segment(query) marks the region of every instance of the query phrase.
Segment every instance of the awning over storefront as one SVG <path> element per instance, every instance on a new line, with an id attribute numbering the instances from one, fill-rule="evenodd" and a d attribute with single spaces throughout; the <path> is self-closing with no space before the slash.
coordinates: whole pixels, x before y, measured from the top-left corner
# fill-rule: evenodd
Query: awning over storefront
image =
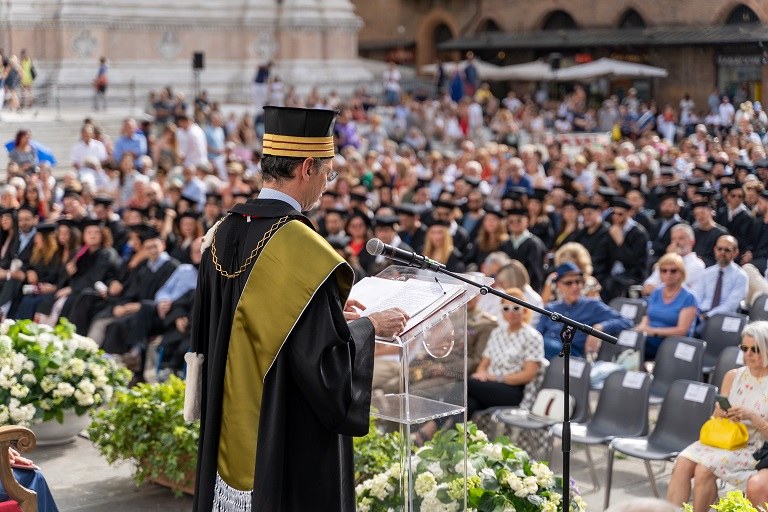
<path id="1" fill-rule="evenodd" d="M 617 46 L 657 46 L 733 44 L 768 42 L 768 25 L 756 24 L 747 24 L 712 26 L 689 26 L 630 28 L 599 28 L 556 30 L 546 30 L 514 33 L 492 32 L 450 40 L 438 46 L 440 50 L 521 49 L 554 49 Z"/>
<path id="2" fill-rule="evenodd" d="M 602 58 L 591 62 L 561 69 L 557 72 L 556 79 L 560 81 L 587 81 L 602 78 L 649 78 L 653 77 L 660 78 L 666 77 L 668 74 L 665 69 L 658 67 L 607 58 Z"/>

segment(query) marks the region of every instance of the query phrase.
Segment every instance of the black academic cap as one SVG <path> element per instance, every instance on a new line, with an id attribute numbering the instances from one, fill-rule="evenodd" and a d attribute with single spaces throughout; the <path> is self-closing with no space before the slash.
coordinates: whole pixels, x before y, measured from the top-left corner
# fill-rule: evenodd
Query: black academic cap
<path id="1" fill-rule="evenodd" d="M 527 197 L 528 192 L 527 188 L 518 186 L 514 186 L 509 188 L 502 198 L 507 199 L 507 198 L 512 199 L 517 199 L 521 197 Z"/>
<path id="2" fill-rule="evenodd" d="M 459 179 L 465 182 L 473 188 L 477 188 L 480 184 L 481 183 L 481 179 L 475 177 L 462 175 Z"/>
<path id="3" fill-rule="evenodd" d="M 62 225 L 68 226 L 70 228 L 79 228 L 81 224 L 77 221 L 73 219 L 69 218 L 61 218 L 56 221 L 57 225 L 57 226 Z"/>
<path id="4" fill-rule="evenodd" d="M 188 210 L 178 216 L 180 219 L 186 217 L 191 218 L 196 220 L 200 218 L 200 213 L 197 212 L 192 210 Z"/>
<path id="5" fill-rule="evenodd" d="M 346 248 L 349 244 L 351 238 L 347 236 L 332 236 L 327 238 L 327 240 L 332 247 L 337 250 L 342 250 Z"/>
<path id="6" fill-rule="evenodd" d="M 24 210 L 27 211 L 33 215 L 34 216 L 38 216 L 39 214 L 38 210 L 33 207 L 33 206 L 26 204 L 19 207 L 18 211 Z"/>
<path id="7" fill-rule="evenodd" d="M 102 195 L 98 195 L 100 196 L 95 196 L 93 200 L 95 205 L 102 205 L 107 207 L 111 206 L 114 202 L 114 199 L 110 196 Z"/>
<path id="8" fill-rule="evenodd" d="M 159 231 L 151 227 L 142 230 L 138 233 L 139 239 L 143 242 L 151 239 L 162 238 Z"/>
<path id="9" fill-rule="evenodd" d="M 577 179 L 577 175 L 572 171 L 568 169 L 567 169 L 562 172 L 562 176 L 565 181 L 574 181 Z"/>
<path id="10" fill-rule="evenodd" d="M 589 209 L 600 210 L 600 208 L 596 203 L 592 202 L 588 202 L 584 203 L 577 203 L 576 207 L 580 210 Z"/>
<path id="11" fill-rule="evenodd" d="M 433 218 L 429 224 L 430 228 L 432 226 L 442 226 L 448 228 L 450 227 L 450 223 L 451 222 L 440 219 L 435 219 Z"/>
<path id="12" fill-rule="evenodd" d="M 759 198 L 765 199 L 768 200 L 768 189 L 764 190 L 763 190 L 758 197 Z"/>
<path id="13" fill-rule="evenodd" d="M 618 192 L 614 189 L 610 187 L 599 187 L 597 191 L 597 194 L 601 196 L 610 200 L 612 198 L 618 195 Z"/>
<path id="14" fill-rule="evenodd" d="M 736 160 L 733 165 L 734 169 L 744 169 L 749 171 L 750 172 L 754 171 L 753 170 L 753 166 L 749 163 L 742 160 Z"/>
<path id="15" fill-rule="evenodd" d="M 84 218 L 79 222 L 79 226 L 84 230 L 86 228 L 90 226 L 94 226 L 103 227 L 105 225 L 103 221 L 99 219 L 89 218 Z"/>
<path id="16" fill-rule="evenodd" d="M 13 208 L 2 208 L 4 209 L 0 209 L 0 215 L 13 215 L 15 216 L 17 212 L 17 210 Z"/>
<path id="17" fill-rule="evenodd" d="M 670 189 L 665 189 L 660 195 L 658 200 L 663 201 L 667 199 L 672 199 L 677 200 L 679 196 L 677 190 Z"/>
<path id="18" fill-rule="evenodd" d="M 208 192 L 210 193 L 206 193 L 206 204 L 210 204 L 221 205 L 222 197 L 221 193 L 215 192 Z"/>
<path id="19" fill-rule="evenodd" d="M 79 191 L 72 188 L 65 188 L 64 192 L 62 197 L 65 198 L 70 197 L 74 197 L 79 199 L 81 196 Z"/>
<path id="20" fill-rule="evenodd" d="M 498 206 L 489 204 L 485 206 L 484 210 L 486 215 L 492 215 L 496 216 L 500 218 L 504 218 L 505 214 Z"/>
<path id="21" fill-rule="evenodd" d="M 523 208 L 512 208 L 506 210 L 506 214 L 509 216 L 523 216 L 527 217 L 528 215 L 528 210 L 527 210 Z"/>
<path id="22" fill-rule="evenodd" d="M 454 202 L 445 200 L 435 200 L 437 201 L 433 201 L 433 206 L 436 208 L 445 208 L 452 209 L 456 206 Z"/>
<path id="23" fill-rule="evenodd" d="M 529 197 L 531 199 L 536 199 L 534 200 L 544 201 L 549 191 L 547 189 L 539 188 L 535 188 L 530 192 Z"/>
<path id="24" fill-rule="evenodd" d="M 703 186 L 705 182 L 704 178 L 700 177 L 690 177 L 686 182 L 688 186 L 698 187 Z"/>
<path id="25" fill-rule="evenodd" d="M 729 183 L 724 183 L 722 184 L 722 188 L 727 190 L 730 191 L 743 188 L 742 187 L 742 183 L 736 182 L 727 182 Z"/>
<path id="26" fill-rule="evenodd" d="M 57 223 L 41 223 L 36 226 L 37 232 L 42 234 L 46 234 L 51 233 L 55 231 L 57 227 Z"/>
<path id="27" fill-rule="evenodd" d="M 190 204 L 190 206 L 195 206 L 198 204 L 198 200 L 187 195 L 182 194 L 180 198 L 180 200 L 184 200 Z"/>
<path id="28" fill-rule="evenodd" d="M 708 174 L 712 172 L 712 165 L 708 163 L 700 163 L 695 166 L 695 169 L 703 171 L 703 172 Z"/>
<path id="29" fill-rule="evenodd" d="M 392 215 L 378 215 L 374 217 L 374 227 L 394 227 L 400 219 L 396 216 Z"/>
<path id="30" fill-rule="evenodd" d="M 768 159 L 759 159 L 754 162 L 755 168 L 759 168 L 768 169 Z"/>
<path id="31" fill-rule="evenodd" d="M 631 189 L 633 186 L 633 181 L 631 177 L 627 175 L 623 175 L 619 177 L 618 178 L 618 182 L 626 189 Z"/>
<path id="32" fill-rule="evenodd" d="M 349 214 L 348 210 L 345 209 L 340 207 L 336 207 L 338 208 L 331 208 L 326 211 L 326 215 L 330 213 L 335 213 L 339 215 L 343 218 L 346 218 Z"/>
<path id="33" fill-rule="evenodd" d="M 603 167 L 603 171 L 606 172 L 615 172 L 616 170 L 616 166 L 613 164 L 608 164 Z"/>
<path id="34" fill-rule="evenodd" d="M 711 208 L 712 206 L 711 202 L 708 200 L 701 200 L 691 203 L 691 208 L 694 209 L 698 207 L 706 207 Z"/>
<path id="35" fill-rule="evenodd" d="M 709 187 L 697 187 L 695 191 L 696 194 L 707 197 L 712 197 L 716 195 L 717 191 Z"/>
<path id="36" fill-rule="evenodd" d="M 420 215 L 420 211 L 418 207 L 411 203 L 405 203 L 395 207 L 395 213 L 405 215 L 416 217 L 414 216 Z"/>
<path id="37" fill-rule="evenodd" d="M 365 202 L 367 199 L 367 195 L 363 194 L 355 193 L 350 193 L 350 200 L 355 201 L 361 202 Z"/>
<path id="38" fill-rule="evenodd" d="M 333 129 L 337 111 L 330 110 L 266 106 L 264 110 L 264 125 L 263 154 L 266 156 L 331 158 L 335 156 L 335 148 L 333 138 Z"/>
<path id="39" fill-rule="evenodd" d="M 622 197 L 614 197 L 611 201 L 611 206 L 614 208 L 622 208 L 627 210 L 631 210 L 631 206 L 629 202 L 626 198 Z"/>
<path id="40" fill-rule="evenodd" d="M 325 190 L 322 195 L 336 198 L 340 195 L 338 193 L 332 190 Z"/>

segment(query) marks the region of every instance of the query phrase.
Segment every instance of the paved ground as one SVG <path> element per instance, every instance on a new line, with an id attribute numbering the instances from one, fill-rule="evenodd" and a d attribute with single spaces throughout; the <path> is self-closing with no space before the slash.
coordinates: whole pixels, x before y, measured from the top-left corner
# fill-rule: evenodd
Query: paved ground
<path id="1" fill-rule="evenodd" d="M 113 466 L 108 465 L 89 441 L 78 437 L 74 443 L 56 447 L 39 447 L 30 455 L 47 477 L 61 512 L 114 512 L 153 511 L 186 512 L 191 511 L 191 498 L 186 496 L 176 499 L 168 489 L 150 483 L 137 488 L 132 478 L 130 465 L 124 464 Z M 652 495 L 643 465 L 639 461 L 616 459 L 611 504 Z M 572 455 L 572 477 L 577 480 L 591 512 L 603 510 L 604 490 L 589 493 L 591 487 L 584 451 L 577 448 Z M 593 457 L 601 484 L 605 483 L 605 449 L 593 448 Z M 671 466 L 655 464 L 660 493 L 665 493 Z M 561 453 L 556 445 L 554 471 L 561 471 Z"/>

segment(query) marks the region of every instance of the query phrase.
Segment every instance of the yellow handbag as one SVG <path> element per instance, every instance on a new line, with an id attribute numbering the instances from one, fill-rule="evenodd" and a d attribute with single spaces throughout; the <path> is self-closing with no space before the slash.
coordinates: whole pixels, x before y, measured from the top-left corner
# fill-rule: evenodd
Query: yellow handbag
<path id="1" fill-rule="evenodd" d="M 727 418 L 721 417 L 712 417 L 702 425 L 700 432 L 700 442 L 705 445 L 728 450 L 733 450 L 743 448 L 748 443 L 748 432 L 746 426 L 742 423 L 733 421 Z"/>

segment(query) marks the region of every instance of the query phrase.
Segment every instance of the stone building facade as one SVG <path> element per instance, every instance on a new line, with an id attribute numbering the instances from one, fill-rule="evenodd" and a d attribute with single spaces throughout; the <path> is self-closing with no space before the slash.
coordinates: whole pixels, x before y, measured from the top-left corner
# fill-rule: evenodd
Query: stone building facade
<path id="1" fill-rule="evenodd" d="M 471 51 L 485 60 L 498 64 L 522 63 L 560 53 L 562 66 L 604 57 L 611 57 L 665 67 L 670 73 L 665 79 L 631 81 L 626 79 L 609 83 L 612 93 L 634 85 L 643 93 L 675 105 L 687 91 L 699 106 L 706 105 L 707 96 L 715 89 L 732 94 L 744 86 L 750 99 L 768 100 L 763 83 L 768 77 L 766 62 L 768 43 L 768 0 L 683 0 L 648 2 L 633 0 L 600 1 L 588 0 L 541 0 L 534 2 L 527 0 L 407 0 L 383 2 L 376 0 L 355 0 L 356 11 L 366 25 L 360 36 L 361 55 L 376 58 L 394 58 L 420 67 L 439 58 L 451 60 Z"/>
<path id="2" fill-rule="evenodd" d="M 224 101 L 249 101 L 256 67 L 272 59 L 277 64 L 273 72 L 305 93 L 312 86 L 333 86 L 343 90 L 372 79 L 374 75 L 359 63 L 357 39 L 362 23 L 349 0 L 191 0 L 159 2 L 155 0 L 7 0 L 0 3 L 0 45 L 8 56 L 26 48 L 35 61 L 39 77 L 35 85 L 43 95 L 57 86 L 63 98 L 89 97 L 100 57 L 105 56 L 109 59 L 110 97 L 136 94 L 142 102 L 147 91 L 170 83 L 190 93 L 196 80 L 191 61 L 194 52 L 203 52 L 205 67 L 199 74 L 200 86 Z"/>

